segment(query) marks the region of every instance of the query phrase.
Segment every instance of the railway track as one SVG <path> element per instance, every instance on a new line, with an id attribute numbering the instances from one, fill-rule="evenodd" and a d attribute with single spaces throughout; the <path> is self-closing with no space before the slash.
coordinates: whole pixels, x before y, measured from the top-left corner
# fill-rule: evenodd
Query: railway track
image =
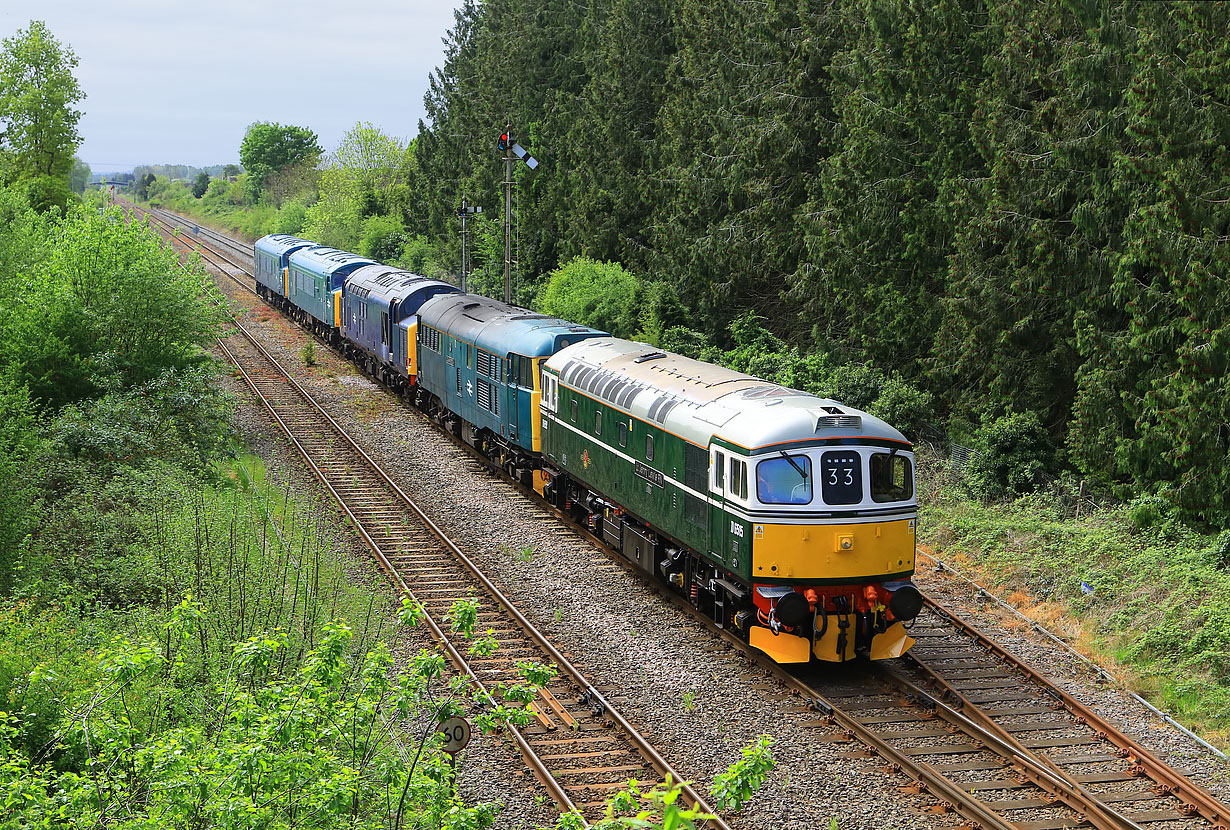
<path id="1" fill-rule="evenodd" d="M 518 662 L 535 661 L 556 666 L 557 673 L 528 707 L 534 719 L 528 727 L 507 727 L 511 739 L 561 812 L 577 812 L 590 822 L 603 817 L 607 799 L 631 779 L 683 781 L 669 763 L 614 707 L 571 660 L 540 633 L 484 573 L 381 468 L 236 319 L 236 333 L 218 340 L 222 350 L 360 535 L 398 591 L 424 609 L 426 623 L 457 670 L 469 676 L 491 701 L 494 688 L 519 681 Z M 492 631 L 500 646 L 492 655 L 468 655 L 469 641 L 441 622 L 458 600 L 476 600 L 478 628 Z M 715 812 L 690 785 L 683 785 L 683 799 L 711 815 Z M 716 815 L 703 825 L 714 830 L 730 830 L 725 821 Z M 211 251 L 194 249 L 220 270 Z"/>
<path id="2" fill-rule="evenodd" d="M 937 811 L 959 813 L 968 826 L 1047 830 L 1066 828 L 1225 828 L 1230 814 L 1213 796 L 1164 763 L 977 630 L 932 605 L 910 632 L 918 642 L 898 665 L 875 664 L 853 682 L 833 685 L 815 677 L 787 677 L 782 680 L 813 701 L 830 721 L 915 781 L 906 792 L 927 792 L 939 800 Z"/>
<path id="3" fill-rule="evenodd" d="M 199 240 L 203 240 L 212 246 L 220 246 L 228 251 L 228 261 L 232 257 L 236 257 L 246 263 L 251 263 L 252 259 L 251 245 L 234 240 L 221 233 L 163 209 L 153 209 L 145 212 L 150 214 L 165 227 L 172 230 L 177 229 Z"/>
<path id="4" fill-rule="evenodd" d="M 836 684 L 815 674 L 791 675 L 732 638 L 750 660 L 810 702 L 824 717 L 814 725 L 829 732 L 836 728 L 912 780 L 903 790 L 933 801 L 932 812 L 956 812 L 968 827 L 1048 830 L 1069 827 L 1118 828 L 1225 828 L 1230 811 L 1212 796 L 977 631 L 932 604 L 912 633 L 919 645 L 894 669 L 878 665 Z"/>

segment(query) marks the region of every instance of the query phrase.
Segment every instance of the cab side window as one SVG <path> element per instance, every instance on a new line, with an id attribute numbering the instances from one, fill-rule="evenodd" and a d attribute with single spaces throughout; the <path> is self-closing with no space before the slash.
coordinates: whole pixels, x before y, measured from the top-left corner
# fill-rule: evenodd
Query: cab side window
<path id="1" fill-rule="evenodd" d="M 730 461 L 729 492 L 731 495 L 741 499 L 747 499 L 747 471 L 746 462 L 732 457 Z"/>

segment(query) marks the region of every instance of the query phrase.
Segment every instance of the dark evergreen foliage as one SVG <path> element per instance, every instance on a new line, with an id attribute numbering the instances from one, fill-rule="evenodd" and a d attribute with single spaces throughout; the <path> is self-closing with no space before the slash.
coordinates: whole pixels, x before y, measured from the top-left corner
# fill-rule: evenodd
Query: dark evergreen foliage
<path id="1" fill-rule="evenodd" d="M 462 6 L 427 99 L 428 120 L 415 146 L 425 213 L 405 220 L 456 259 L 455 211 L 462 197 L 497 209 L 503 168 L 493 142 L 506 122 L 544 165 L 536 174 L 518 171 L 518 297 L 534 297 L 550 272 L 578 255 L 619 262 L 643 281 L 641 329 L 650 336 L 732 348 L 731 322 L 751 311 L 801 355 L 820 354 L 834 366 L 871 366 L 935 396 L 930 419 L 971 440 L 984 419 L 1034 412 L 1063 462 L 1126 491 L 1168 486 L 1172 502 L 1213 522 L 1230 519 L 1227 286 L 1230 114 L 1230 7 L 1213 3 L 1051 3 L 1040 0 L 827 0 L 596 0 L 583 6 L 556 0 L 472 0 Z M 502 268 L 490 218 L 486 245 L 475 248 L 479 270 Z"/>

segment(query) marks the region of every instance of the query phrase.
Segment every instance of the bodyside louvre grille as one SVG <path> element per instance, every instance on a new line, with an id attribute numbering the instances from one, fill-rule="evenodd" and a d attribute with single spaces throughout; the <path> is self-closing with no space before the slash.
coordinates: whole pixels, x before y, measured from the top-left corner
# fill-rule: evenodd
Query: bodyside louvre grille
<path id="1" fill-rule="evenodd" d="M 654 420 L 660 424 L 664 423 L 669 412 L 680 403 L 676 400 L 670 400 L 661 407 L 656 414 Z"/>
<path id="2" fill-rule="evenodd" d="M 477 382 L 477 395 L 479 406 L 495 415 L 499 415 L 499 397 L 494 386 L 481 378 Z"/>

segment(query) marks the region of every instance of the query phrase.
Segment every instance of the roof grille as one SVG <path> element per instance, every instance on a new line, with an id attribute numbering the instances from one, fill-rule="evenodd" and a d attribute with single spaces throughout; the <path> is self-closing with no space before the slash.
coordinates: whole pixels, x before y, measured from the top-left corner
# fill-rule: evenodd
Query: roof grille
<path id="1" fill-rule="evenodd" d="M 827 429 L 861 429 L 861 416 L 855 415 L 825 415 L 817 418 L 816 431 Z"/>

